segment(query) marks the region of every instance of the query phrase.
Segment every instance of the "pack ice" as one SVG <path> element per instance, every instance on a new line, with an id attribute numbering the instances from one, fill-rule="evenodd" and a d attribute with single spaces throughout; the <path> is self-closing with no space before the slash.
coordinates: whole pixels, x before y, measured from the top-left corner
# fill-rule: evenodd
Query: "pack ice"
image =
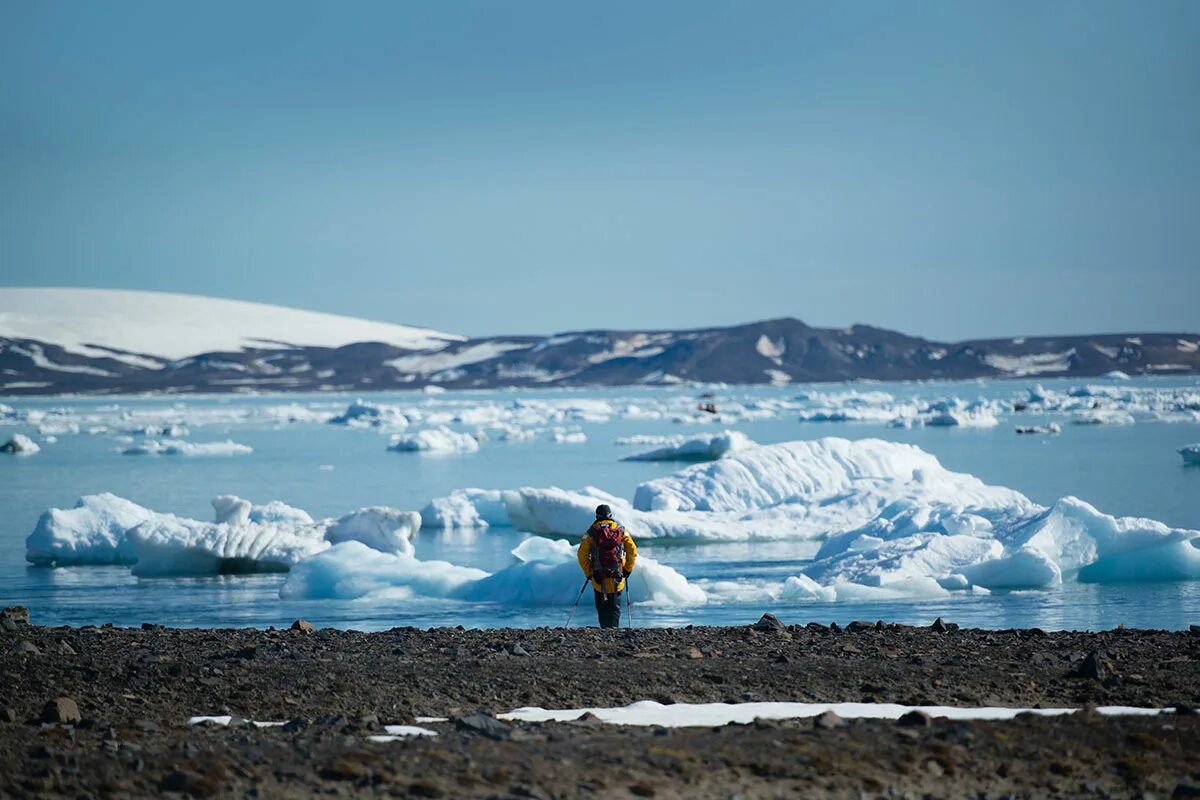
<path id="1" fill-rule="evenodd" d="M 215 522 L 206 522 L 155 512 L 123 498 L 107 493 L 82 497 L 72 509 L 52 509 L 44 513 L 26 540 L 26 561 L 47 566 L 120 564 L 132 566 L 135 575 L 194 575 L 285 571 L 301 560 L 343 541 L 359 541 L 383 552 L 412 552 L 411 536 L 419 529 L 420 515 L 384 507 L 364 508 L 337 519 L 315 521 L 305 512 L 278 501 L 259 506 L 229 494 L 214 498 Z"/>

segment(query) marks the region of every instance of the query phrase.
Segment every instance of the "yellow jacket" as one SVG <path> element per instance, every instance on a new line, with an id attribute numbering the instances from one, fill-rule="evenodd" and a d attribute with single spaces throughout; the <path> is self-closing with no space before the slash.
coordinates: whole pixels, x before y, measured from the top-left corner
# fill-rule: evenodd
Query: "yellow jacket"
<path id="1" fill-rule="evenodd" d="M 591 552 L 593 544 L 593 540 L 590 533 L 585 533 L 578 550 L 578 561 L 584 573 L 588 578 L 592 578 L 592 569 Z M 631 536 L 626 532 L 624 538 L 624 559 L 623 570 L 628 575 L 633 571 L 637 557 L 637 548 Z M 599 592 L 612 593 L 622 591 L 625 586 L 626 582 L 623 578 L 614 586 L 614 578 L 604 578 L 601 586 L 601 581 L 593 578 L 591 582 L 594 589 Z M 614 527 L 618 524 L 612 520 L 599 520 L 594 524 Z"/>

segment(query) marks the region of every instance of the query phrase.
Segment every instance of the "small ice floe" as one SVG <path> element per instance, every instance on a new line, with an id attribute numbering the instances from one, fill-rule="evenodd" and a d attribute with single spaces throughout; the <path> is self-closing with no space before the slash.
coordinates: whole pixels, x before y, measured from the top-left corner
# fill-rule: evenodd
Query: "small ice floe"
<path id="1" fill-rule="evenodd" d="M 253 448 L 230 440 L 219 442 L 205 442 L 201 443 L 172 439 L 157 440 L 147 439 L 140 443 L 120 450 L 122 455 L 163 455 L 197 457 L 212 456 L 228 456 L 249 454 L 253 452 Z"/>
<path id="2" fill-rule="evenodd" d="M 445 426 L 436 428 L 425 429 L 417 432 L 396 437 L 389 446 L 389 450 L 404 452 L 447 453 L 478 453 L 479 445 L 477 439 L 469 434 L 457 432 Z"/>
<path id="3" fill-rule="evenodd" d="M 551 432 L 551 441 L 557 444 L 582 444 L 587 442 L 587 435 L 581 431 L 577 430 L 557 429 Z"/>
<path id="4" fill-rule="evenodd" d="M 13 435 L 7 442 L 0 446 L 0 453 L 4 453 L 18 455 L 32 455 L 39 452 L 41 448 L 31 439 L 27 436 L 18 433 Z"/>
<path id="5" fill-rule="evenodd" d="M 629 455 L 620 460 L 626 461 L 707 461 L 719 459 L 729 453 L 754 447 L 756 443 L 744 434 L 736 431 L 727 430 L 717 433 L 671 437 L 662 447 Z"/>
<path id="6" fill-rule="evenodd" d="M 1125 411 L 1113 409 L 1098 409 L 1081 413 L 1073 420 L 1074 424 L 1081 425 L 1126 425 L 1135 423 L 1133 415 Z"/>
<path id="7" fill-rule="evenodd" d="M 1061 433 L 1061 426 L 1056 423 L 1052 422 L 1045 425 L 1025 426 L 1016 426 L 1015 430 L 1017 434 L 1039 434 L 1048 435 Z"/>
<path id="8" fill-rule="evenodd" d="M 1191 465 L 1200 465 L 1200 443 L 1196 443 L 1184 447 L 1178 450 L 1185 463 Z"/>
<path id="9" fill-rule="evenodd" d="M 536 707 L 519 708 L 497 717 L 504 720 L 535 722 L 575 720 L 587 712 L 605 722 L 620 725 L 674 727 L 703 727 L 749 723 L 757 719 L 790 719 L 815 717 L 831 711 L 844 719 L 898 719 L 913 712 L 956 720 L 1009 720 L 1024 712 L 1048 717 L 1076 713 L 1076 708 L 1036 708 L 921 706 L 910 706 L 886 703 L 838 703 L 752 702 L 735 704 L 717 703 L 696 704 L 682 703 L 666 705 L 653 701 L 640 701 L 624 707 L 549 710 Z M 1135 715 L 1152 716 L 1164 713 L 1164 709 L 1120 706 L 1108 706 L 1095 709 L 1099 714 L 1107 716 Z"/>

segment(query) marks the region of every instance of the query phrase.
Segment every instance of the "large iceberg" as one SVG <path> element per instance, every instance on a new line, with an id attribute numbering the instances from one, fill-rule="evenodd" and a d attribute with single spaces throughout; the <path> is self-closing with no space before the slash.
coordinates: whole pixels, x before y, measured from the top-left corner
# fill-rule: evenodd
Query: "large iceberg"
<path id="1" fill-rule="evenodd" d="M 988 485 L 973 476 L 945 470 L 934 456 L 913 446 L 882 441 L 831 438 L 757 447 L 640 484 L 631 503 L 593 487 L 573 491 L 552 487 L 503 491 L 467 490 L 432 502 L 423 517 L 427 527 L 448 527 L 483 520 L 546 536 L 579 535 L 591 522 L 595 505 L 606 502 L 636 539 L 695 541 L 809 539 L 821 543 L 815 559 L 781 584 L 762 587 L 759 595 L 786 600 L 870 599 L 941 596 L 956 589 L 994 590 L 1052 587 L 1068 580 L 1103 582 L 1195 579 L 1200 576 L 1200 532 L 1170 528 L 1152 520 L 1109 517 L 1077 498 L 1065 498 L 1047 508 L 1010 489 Z M 708 586 L 711 598 L 744 591 L 745 587 L 724 584 Z"/>
<path id="2" fill-rule="evenodd" d="M 113 494 L 86 495 L 72 509 L 52 509 L 44 513 L 26 541 L 26 559 L 34 564 L 53 566 L 101 564 L 132 565 L 136 575 L 210 574 L 285 571 L 301 560 L 343 541 L 360 541 L 380 552 L 412 554 L 412 539 L 420 527 L 420 514 L 382 507 L 364 508 L 337 519 L 315 521 L 305 512 L 277 501 L 260 506 L 230 494 L 214 498 L 215 522 L 206 522 L 155 512 Z"/>

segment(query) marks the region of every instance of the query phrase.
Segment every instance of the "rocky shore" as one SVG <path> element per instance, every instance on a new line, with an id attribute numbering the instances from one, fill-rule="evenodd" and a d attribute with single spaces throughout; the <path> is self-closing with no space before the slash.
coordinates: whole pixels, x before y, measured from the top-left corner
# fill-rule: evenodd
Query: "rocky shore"
<path id="1" fill-rule="evenodd" d="M 924 628 L 862 622 L 848 626 L 786 625 L 769 618 L 742 627 L 673 629 L 393 630 L 371 634 L 296 626 L 294 630 L 51 628 L 29 625 L 27 613 L 14 608 L 0 614 L 0 797 L 102 798 L 166 796 L 299 797 L 313 794 L 436 797 L 1047 797 L 1200 797 L 1200 634 L 1122 629 L 1099 633 L 963 630 L 939 622 Z M 648 698 L 665 704 L 764 701 L 897 703 L 907 705 L 1077 707 L 1083 712 L 1058 718 L 1023 715 L 1006 722 L 957 722 L 911 715 L 900 721 L 817 718 L 693 728 L 621 727 L 590 719 L 556 723 L 511 723 L 493 717 L 518 707 L 571 708 L 624 705 Z M 447 719 L 420 725 L 439 734 L 375 742 L 385 725 L 416 723 L 418 716 Z M 1164 716 L 1101 717 L 1091 707 L 1117 705 L 1175 709 Z M 187 724 L 196 715 L 231 715 L 230 725 Z M 288 723 L 258 728 L 246 720 Z"/>

